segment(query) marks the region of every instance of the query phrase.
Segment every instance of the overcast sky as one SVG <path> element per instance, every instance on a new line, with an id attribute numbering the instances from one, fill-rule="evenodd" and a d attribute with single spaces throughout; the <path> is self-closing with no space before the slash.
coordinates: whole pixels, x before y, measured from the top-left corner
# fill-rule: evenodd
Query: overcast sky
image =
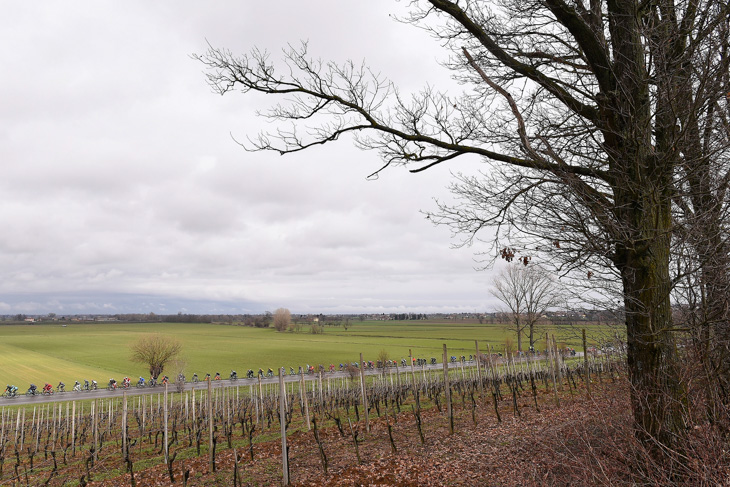
<path id="1" fill-rule="evenodd" d="M 387 170 L 376 182 L 365 178 L 382 164 L 376 153 L 359 151 L 346 140 L 300 154 L 281 157 L 271 153 L 247 153 L 232 141 L 254 135 L 267 124 L 254 113 L 274 102 L 273 98 L 238 94 L 214 95 L 206 83 L 202 65 L 189 57 L 210 45 L 244 53 L 257 46 L 279 57 L 281 48 L 308 39 L 310 55 L 324 59 L 364 61 L 409 92 L 429 83 L 449 87 L 448 76 L 437 63 L 447 55 L 424 31 L 392 20 L 406 12 L 408 1 L 325 1 L 95 2 L 5 2 L 0 20 L 1 51 L 0 176 L 0 310 L 1 314 L 154 312 L 159 313 L 248 313 L 287 307 L 294 313 L 486 311 L 496 306 L 489 294 L 490 273 L 475 271 L 474 249 L 453 249 L 449 230 L 432 226 L 418 210 L 434 209 L 433 197 L 446 198 L 450 172 L 467 168 L 467 160 L 414 175 L 400 169 Z"/>

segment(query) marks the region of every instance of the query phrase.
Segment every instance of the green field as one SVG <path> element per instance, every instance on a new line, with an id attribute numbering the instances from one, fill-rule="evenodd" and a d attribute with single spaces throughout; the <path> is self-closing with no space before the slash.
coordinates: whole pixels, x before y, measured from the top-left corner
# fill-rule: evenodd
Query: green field
<path id="1" fill-rule="evenodd" d="M 415 357 L 441 357 L 443 343 L 448 346 L 450 355 L 468 355 L 474 353 L 474 340 L 479 340 L 482 352 L 490 344 L 500 351 L 509 334 L 503 325 L 482 325 L 475 323 L 388 322 L 356 322 L 347 331 L 340 327 L 326 327 L 323 335 L 312 335 L 305 326 L 302 333 L 279 333 L 274 330 L 217 324 L 146 323 L 142 324 L 91 323 L 67 324 L 29 324 L 0 326 L 0 384 L 13 383 L 23 390 L 31 382 L 38 384 L 49 382 L 55 386 L 62 379 L 69 389 L 75 380 L 93 379 L 104 385 L 111 378 L 150 376 L 144 365 L 130 361 L 129 345 L 141 336 L 157 333 L 172 336 L 182 342 L 186 375 L 221 372 L 225 379 L 232 368 L 242 377 L 248 369 L 287 367 L 293 366 L 353 362 L 363 353 L 365 360 L 376 360 L 379 352 L 385 349 L 393 359 L 406 358 L 411 348 Z M 539 331 L 555 333 L 559 340 L 578 349 L 580 343 L 575 329 L 544 326 Z M 592 327 L 589 331 L 589 344 L 595 344 L 607 336 L 608 332 Z M 544 340 L 537 343 L 538 350 L 544 348 Z"/>

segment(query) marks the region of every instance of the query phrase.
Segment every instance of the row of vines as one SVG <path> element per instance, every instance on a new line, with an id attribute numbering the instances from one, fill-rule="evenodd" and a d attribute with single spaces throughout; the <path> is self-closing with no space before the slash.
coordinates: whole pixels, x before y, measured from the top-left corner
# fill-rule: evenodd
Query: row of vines
<path id="1" fill-rule="evenodd" d="M 0 413 L 0 483 L 16 485 L 59 485 L 72 477 L 82 486 L 93 480 L 124 476 L 132 486 L 136 486 L 135 472 L 159 464 L 165 464 L 171 482 L 186 485 L 190 472 L 180 465 L 180 459 L 207 456 L 210 472 L 216 471 L 216 451 L 235 448 L 237 462 L 255 459 L 257 443 L 280 438 L 282 442 L 282 479 L 285 484 L 295 472 L 288 472 L 286 436 L 294 431 L 310 432 L 318 450 L 322 470 L 328 471 L 328 455 L 319 433 L 324 424 L 334 426 L 342 437 L 351 437 L 353 459 L 360 463 L 359 443 L 370 431 L 370 418 L 385 418 L 392 451 L 398 451 L 390 425 L 403 410 L 413 415 L 421 442 L 425 442 L 420 411 L 432 407 L 449 417 L 449 430 L 454 431 L 453 411 L 455 407 L 470 412 L 473 418 L 478 407 L 491 407 L 500 422 L 499 402 L 510 401 L 513 415 L 520 415 L 518 396 L 531 395 L 539 412 L 538 388 L 548 392 L 554 401 L 560 401 L 559 389 L 567 388 L 572 395 L 580 389 L 590 391 L 591 378 L 600 381 L 617 377 L 622 358 L 608 354 L 588 355 L 581 359 L 566 360 L 555 349 L 545 357 L 530 356 L 501 358 L 492 353 L 480 354 L 477 362 L 448 367 L 446 349 L 444 345 L 444 366 L 437 368 L 415 367 L 383 369 L 376 376 L 366 376 L 361 369 L 349 377 L 333 377 L 323 374 L 286 381 L 281 375 L 279 384 L 240 385 L 226 381 L 208 384 L 208 390 L 166 392 L 83 401 L 68 401 L 30 407 L 4 407 Z M 232 484 L 239 482 L 235 467 Z"/>

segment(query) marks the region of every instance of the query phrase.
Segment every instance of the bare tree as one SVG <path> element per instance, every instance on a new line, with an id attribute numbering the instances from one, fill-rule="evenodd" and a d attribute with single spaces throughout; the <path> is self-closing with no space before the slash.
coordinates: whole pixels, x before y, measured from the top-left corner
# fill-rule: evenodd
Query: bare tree
<path id="1" fill-rule="evenodd" d="M 524 300 L 525 298 L 522 287 L 521 271 L 518 266 L 510 266 L 504 270 L 494 278 L 491 294 L 499 299 L 502 303 L 506 305 L 509 311 L 504 313 L 507 323 L 507 328 L 515 332 L 517 339 L 517 350 L 522 352 L 522 336 L 524 332 L 525 325 L 522 319 L 524 312 Z"/>
<path id="2" fill-rule="evenodd" d="M 516 332 L 517 340 L 517 350 L 522 352 L 522 336 L 525 331 L 529 338 L 529 348 L 534 350 L 535 338 L 535 329 L 540 319 L 548 309 L 558 305 L 558 297 L 555 291 L 555 285 L 548 272 L 536 265 L 526 266 L 521 263 L 511 264 L 500 272 L 493 280 L 492 294 L 508 307 L 512 330 Z"/>
<path id="3" fill-rule="evenodd" d="M 274 312 L 273 317 L 273 325 L 276 330 L 280 332 L 284 332 L 289 328 L 291 321 L 291 314 L 289 310 L 285 308 L 279 308 Z"/>
<path id="4" fill-rule="evenodd" d="M 718 0 L 681 1 L 599 0 L 566 2 L 562 0 L 507 0 L 500 2 L 432 0 L 412 3 L 412 21 L 429 30 L 452 54 L 446 65 L 462 84 L 465 92 L 451 96 L 428 88 L 410 97 L 404 96 L 389 81 L 362 65 L 311 60 L 305 45 L 285 51 L 286 67 L 280 75 L 266 53 L 255 50 L 241 57 L 215 47 L 197 58 L 207 65 L 209 83 L 221 95 L 235 89 L 286 96 L 286 104 L 273 107 L 266 116 L 285 123 L 274 134 L 262 134 L 247 148 L 288 153 L 335 141 L 344 134 L 353 134 L 359 147 L 377 150 L 386 166 L 402 163 L 415 172 L 464 156 L 480 156 L 487 170 L 477 176 L 460 176 L 452 188 L 459 199 L 455 205 L 443 205 L 430 217 L 437 223 L 449 225 L 470 244 L 488 228 L 494 250 L 505 259 L 538 259 L 554 266 L 561 274 L 619 287 L 625 316 L 633 408 L 638 436 L 658 454 L 673 448 L 686 432 L 685 384 L 678 378 L 678 355 L 670 299 L 673 281 L 670 277 L 675 207 L 692 199 L 692 191 L 704 192 L 690 181 L 694 170 L 703 162 L 688 149 L 694 114 L 712 104 L 712 113 L 702 111 L 712 133 L 727 131 L 727 58 L 729 5 Z M 719 142 L 701 154 L 726 158 L 729 150 L 721 137 Z M 721 222 L 712 225 L 688 226 L 703 233 L 723 231 Z M 713 191 L 724 194 L 729 179 L 720 177 Z M 701 240 L 713 254 L 719 249 L 706 234 Z M 711 201 L 692 207 L 706 215 Z"/>
<path id="5" fill-rule="evenodd" d="M 390 353 L 385 349 L 381 349 L 377 355 L 376 361 L 380 368 L 383 375 L 384 375 L 387 368 L 387 363 L 390 359 Z"/>
<path id="6" fill-rule="evenodd" d="M 142 336 L 130 346 L 132 360 L 138 362 L 146 364 L 149 368 L 150 375 L 156 379 L 162 374 L 165 366 L 179 355 L 182 349 L 182 343 L 171 337 L 156 334 Z"/>

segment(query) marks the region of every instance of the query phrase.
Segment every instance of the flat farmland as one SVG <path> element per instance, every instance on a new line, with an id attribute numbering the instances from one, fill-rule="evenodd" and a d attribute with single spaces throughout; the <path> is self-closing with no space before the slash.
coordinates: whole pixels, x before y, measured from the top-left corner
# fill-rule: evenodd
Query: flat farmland
<path id="1" fill-rule="evenodd" d="M 75 380 L 96 380 L 103 386 L 111 376 L 120 381 L 124 376 L 137 377 L 150 375 L 145 366 L 130 360 L 130 344 L 142 337 L 159 334 L 176 338 L 183 344 L 182 358 L 186 375 L 221 372 L 225 379 L 233 368 L 242 377 L 248 369 L 287 367 L 322 364 L 355 362 L 363 352 L 365 360 L 376 360 L 380 350 L 386 350 L 392 359 L 406 358 L 411 348 L 415 357 L 440 357 L 445 342 L 451 355 L 469 355 L 474 353 L 474 340 L 479 340 L 482 352 L 489 344 L 501 351 L 508 336 L 516 343 L 515 337 L 504 326 L 473 323 L 377 321 L 354 322 L 348 330 L 338 327 L 326 327 L 323 334 L 313 335 L 306 324 L 300 333 L 278 333 L 273 328 L 263 329 L 223 324 L 127 323 L 28 324 L 0 326 L 0 384 L 14 383 L 23 391 L 31 381 L 37 384 L 65 382 L 69 390 Z M 578 348 L 580 342 L 576 328 L 545 325 L 538 328 L 544 337 L 545 331 L 556 334 L 559 342 Z M 590 344 L 596 344 L 614 332 L 596 325 L 589 327 Z M 537 344 L 538 349 L 544 348 L 544 339 Z"/>

